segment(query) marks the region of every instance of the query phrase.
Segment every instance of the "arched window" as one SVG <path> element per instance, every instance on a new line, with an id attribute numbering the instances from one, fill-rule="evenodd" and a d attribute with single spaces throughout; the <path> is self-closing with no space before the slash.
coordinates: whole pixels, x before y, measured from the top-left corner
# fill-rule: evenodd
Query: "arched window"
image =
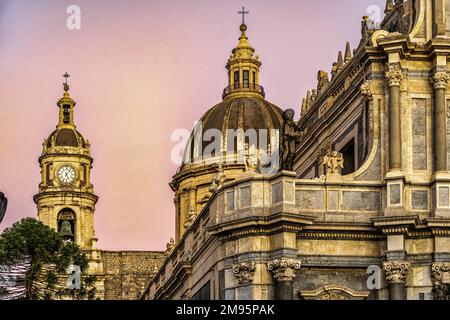
<path id="1" fill-rule="evenodd" d="M 58 215 L 58 231 L 64 239 L 73 242 L 75 241 L 75 235 L 76 217 L 75 213 L 72 209 L 66 208 L 60 211 Z"/>

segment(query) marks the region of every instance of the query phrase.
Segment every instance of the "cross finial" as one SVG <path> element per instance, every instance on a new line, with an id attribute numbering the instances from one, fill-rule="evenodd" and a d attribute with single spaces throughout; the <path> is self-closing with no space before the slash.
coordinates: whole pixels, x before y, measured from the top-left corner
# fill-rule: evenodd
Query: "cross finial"
<path id="1" fill-rule="evenodd" d="M 248 11 L 246 11 L 244 6 L 243 6 L 241 11 L 237 11 L 239 12 L 237 13 L 242 15 L 242 24 L 245 24 L 245 15 L 251 13 Z"/>
<path id="2" fill-rule="evenodd" d="M 68 89 L 69 91 L 68 78 L 71 76 L 66 72 L 63 76 L 65 79 L 64 85 L 64 89 L 67 93 Z"/>
<path id="3" fill-rule="evenodd" d="M 62 76 L 66 79 L 65 84 L 68 84 L 68 79 L 70 76 L 67 72 Z"/>

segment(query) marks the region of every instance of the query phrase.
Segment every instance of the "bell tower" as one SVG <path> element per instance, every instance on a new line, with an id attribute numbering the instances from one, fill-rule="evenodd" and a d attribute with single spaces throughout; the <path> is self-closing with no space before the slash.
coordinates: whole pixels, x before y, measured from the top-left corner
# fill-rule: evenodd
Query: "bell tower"
<path id="1" fill-rule="evenodd" d="M 90 179 L 90 174 L 93 160 L 90 155 L 90 145 L 76 129 L 74 122 L 74 113 L 75 101 L 70 97 L 68 81 L 69 76 L 66 72 L 65 77 L 63 97 L 57 103 L 59 110 L 59 120 L 56 129 L 44 140 L 42 154 L 39 159 L 41 171 L 41 181 L 39 185 L 39 192 L 33 197 L 37 206 L 38 216 L 40 221 L 58 231 L 66 240 L 75 242 L 83 249 L 87 250 L 96 249 L 96 239 L 94 229 L 94 217 L 95 205 L 98 199 L 94 192 Z"/>

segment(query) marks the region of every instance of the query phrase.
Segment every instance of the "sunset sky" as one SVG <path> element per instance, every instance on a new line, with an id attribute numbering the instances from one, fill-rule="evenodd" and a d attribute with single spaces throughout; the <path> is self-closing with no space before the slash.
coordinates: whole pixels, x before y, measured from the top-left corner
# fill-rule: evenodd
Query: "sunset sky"
<path id="1" fill-rule="evenodd" d="M 384 10 L 385 0 L 256 0 L 252 1 L 216 0 L 0 0 L 0 189 L 9 199 L 8 211 L 0 230 L 25 216 L 36 217 L 36 208 L 32 198 L 37 191 L 40 178 L 38 159 L 42 150 L 42 142 L 55 128 L 58 118 L 57 100 L 62 96 L 63 72 L 70 73 L 71 95 L 76 102 L 75 121 L 78 130 L 91 142 L 94 165 L 91 177 L 96 193 L 100 197 L 95 214 L 95 227 L 100 249 L 119 250 L 162 250 L 174 232 L 173 195 L 168 184 L 178 168 L 171 160 L 171 150 L 178 143 L 171 141 L 171 132 L 180 128 L 191 129 L 197 119 L 220 100 L 223 88 L 228 84 L 225 65 L 232 49 L 238 42 L 241 17 L 236 13 L 244 5 L 251 11 L 247 19 L 249 41 L 262 60 L 261 82 L 266 92 L 266 99 L 284 109 L 290 107 L 299 110 L 301 100 L 307 90 L 316 87 L 317 70 L 330 70 L 339 50 L 344 51 L 347 39 L 354 47 L 359 43 L 361 32 L 360 22 L 363 15 L 372 15 L 376 20 Z M 81 10 L 81 30 L 69 30 L 66 26 L 68 5 L 78 5 Z"/>

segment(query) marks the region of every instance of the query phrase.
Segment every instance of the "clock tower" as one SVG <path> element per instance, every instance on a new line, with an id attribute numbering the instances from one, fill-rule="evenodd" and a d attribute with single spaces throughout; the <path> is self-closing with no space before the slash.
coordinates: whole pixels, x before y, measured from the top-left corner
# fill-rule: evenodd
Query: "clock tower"
<path id="1" fill-rule="evenodd" d="M 94 217 L 95 205 L 98 199 L 94 192 L 90 179 L 90 174 L 93 160 L 90 155 L 90 144 L 76 129 L 74 122 L 74 112 L 75 102 L 70 96 L 67 80 L 69 76 L 66 72 L 64 76 L 66 80 L 64 84 L 64 94 L 57 104 L 59 108 L 59 121 L 55 131 L 50 134 L 48 138 L 44 140 L 42 154 L 39 159 L 41 171 L 41 181 L 39 185 L 39 192 L 34 197 L 38 212 L 38 217 L 40 221 L 58 231 L 65 239 L 75 242 L 84 250 L 96 250 L 96 240 L 94 229 Z"/>

